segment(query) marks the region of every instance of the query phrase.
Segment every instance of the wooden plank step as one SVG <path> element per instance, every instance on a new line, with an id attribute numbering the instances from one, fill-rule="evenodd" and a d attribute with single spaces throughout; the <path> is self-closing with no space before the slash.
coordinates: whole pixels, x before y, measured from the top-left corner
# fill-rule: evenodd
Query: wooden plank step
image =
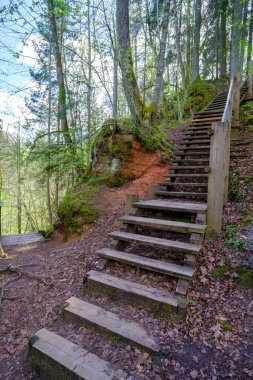
<path id="1" fill-rule="evenodd" d="M 72 297 L 67 300 L 63 310 L 64 316 L 69 320 L 73 321 L 77 320 L 79 324 L 91 325 L 110 333 L 115 334 L 142 347 L 146 350 L 153 351 L 157 353 L 159 352 L 159 347 L 154 338 L 143 328 L 137 322 L 130 322 L 114 313 L 107 311 L 104 309 L 88 302 L 79 299 L 75 297 Z M 101 257 L 110 258 L 108 254 L 108 256 L 100 254 Z M 123 254 L 127 255 L 126 253 L 122 252 Z M 111 252 L 117 252 L 116 250 Z M 188 273 L 185 269 L 186 274 Z"/>
<path id="2" fill-rule="evenodd" d="M 167 275 L 173 277 L 185 279 L 190 281 L 194 275 L 195 271 L 193 267 L 180 265 L 148 258 L 132 254 L 127 253 L 122 251 L 118 251 L 105 248 L 98 251 L 99 256 L 105 259 L 113 260 L 119 262 L 127 264 L 148 270 Z"/>
<path id="3" fill-rule="evenodd" d="M 179 148 L 185 151 L 186 150 L 194 150 L 192 151 L 199 150 L 204 150 L 208 149 L 209 151 L 210 147 L 209 145 L 205 146 L 195 146 L 197 145 L 190 147 L 184 147 L 182 144 Z"/>
<path id="4" fill-rule="evenodd" d="M 207 226 L 199 224 L 191 223 L 179 222 L 171 220 L 165 220 L 146 217 L 142 217 L 127 215 L 120 218 L 123 223 L 145 227 L 148 227 L 160 230 L 184 233 L 198 233 L 202 234 L 206 232 L 205 231 Z"/>
<path id="5" fill-rule="evenodd" d="M 198 162 L 209 162 L 209 159 L 207 158 L 203 158 L 197 159 L 194 158 L 190 159 L 186 159 L 188 160 L 182 159 L 175 159 L 171 162 L 174 163 L 178 163 L 195 162 L 193 163 Z"/>
<path id="6" fill-rule="evenodd" d="M 170 293 L 151 287 L 147 286 L 103 273 L 92 270 L 86 274 L 86 280 L 84 284 L 84 292 L 90 293 L 91 292 L 95 292 L 99 294 L 108 294 L 121 302 L 136 306 L 137 305 L 148 309 L 154 311 L 155 308 L 160 311 L 171 312 L 178 312 L 180 305 L 180 298 Z"/>
<path id="7" fill-rule="evenodd" d="M 175 156 L 200 156 L 205 155 L 209 156 L 210 155 L 210 151 L 208 150 L 206 151 L 192 152 L 188 151 L 188 152 L 183 151 L 179 151 L 175 152 Z"/>
<path id="8" fill-rule="evenodd" d="M 179 198 L 184 197 L 198 197 L 205 198 L 207 197 L 207 193 L 195 192 L 180 192 L 162 191 L 158 191 L 160 190 L 156 191 L 156 194 L 162 196 L 179 197 Z"/>
<path id="9" fill-rule="evenodd" d="M 208 174 L 202 174 L 188 173 L 184 174 L 182 173 L 179 173 L 175 174 L 170 174 L 165 176 L 166 178 L 181 177 L 195 177 L 208 178 Z"/>
<path id="10" fill-rule="evenodd" d="M 158 184 L 161 186 L 166 186 L 166 187 L 170 186 L 174 187 L 181 186 L 187 186 L 191 187 L 189 186 L 202 187 L 207 187 L 208 185 L 208 183 L 199 183 L 191 182 L 193 183 L 189 182 L 165 182 Z"/>
<path id="11" fill-rule="evenodd" d="M 29 344 L 30 347 L 29 356 L 32 362 L 39 370 L 42 378 L 50 380 L 61 379 L 70 380 L 68 379 L 100 380 L 129 379 L 129 376 L 121 370 L 117 369 L 113 369 L 112 364 L 102 359 L 60 336 L 43 328 L 40 330 L 30 339 Z"/>
<path id="12" fill-rule="evenodd" d="M 143 235 L 121 231 L 113 231 L 108 234 L 111 238 L 122 241 L 139 243 L 150 246 L 171 250 L 182 253 L 197 254 L 200 252 L 201 246 L 199 245 L 177 241 L 157 238 L 150 236 Z"/>
<path id="13" fill-rule="evenodd" d="M 204 170 L 208 168 L 205 166 L 200 165 L 190 166 L 192 165 L 186 166 L 182 166 L 178 165 L 176 166 L 172 166 L 171 165 L 170 170 L 189 170 L 202 169 Z"/>
<path id="14" fill-rule="evenodd" d="M 207 205 L 205 204 L 189 202 L 174 202 L 170 201 L 152 200 L 146 200 L 148 201 L 136 202 L 132 206 L 138 208 L 155 209 L 169 211 L 187 212 L 192 213 L 197 213 L 205 214 L 207 210 Z"/>
<path id="15" fill-rule="evenodd" d="M 211 122 L 220 121 L 221 119 L 221 117 L 208 117 L 204 118 L 193 118 L 193 122 L 196 123 L 200 123 L 209 121 Z"/>
<path id="16" fill-rule="evenodd" d="M 181 144 L 183 145 L 198 144 L 210 144 L 210 137 L 208 140 L 206 137 L 202 138 L 201 137 L 197 139 L 195 138 L 197 137 L 189 137 L 182 139 L 182 140 Z"/>

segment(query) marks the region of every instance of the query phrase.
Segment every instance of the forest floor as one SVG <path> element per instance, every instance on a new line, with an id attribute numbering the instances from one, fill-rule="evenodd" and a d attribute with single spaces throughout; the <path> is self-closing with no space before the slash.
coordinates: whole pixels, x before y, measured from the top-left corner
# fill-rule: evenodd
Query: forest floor
<path id="1" fill-rule="evenodd" d="M 187 313 L 186 322 L 174 322 L 138 309 L 117 304 L 102 297 L 89 296 L 89 300 L 132 320 L 137 321 L 155 335 L 167 353 L 159 358 L 155 358 L 148 354 L 116 340 L 107 340 L 92 329 L 80 328 L 62 322 L 61 308 L 70 296 L 81 297 L 83 279 L 86 273 L 94 268 L 97 258 L 95 253 L 99 248 L 106 247 L 109 241 L 107 234 L 121 225 L 118 219 L 124 212 L 125 193 L 141 191 L 144 198 L 147 187 L 155 178 L 147 180 L 142 178 L 123 188 L 116 190 L 106 190 L 97 201 L 102 214 L 81 237 L 63 244 L 59 238 L 31 249 L 12 251 L 7 259 L 1 259 L 0 265 L 10 264 L 22 266 L 23 274 L 9 285 L 0 304 L 0 379 L 11 380 L 29 380 L 38 378 L 27 361 L 28 339 L 41 328 L 45 327 L 54 331 L 89 350 L 131 374 L 134 379 L 161 380 L 206 379 L 253 379 L 253 290 L 245 288 L 239 284 L 238 268 L 253 265 L 252 254 L 253 228 L 253 180 L 251 181 L 253 170 L 253 145 L 238 148 L 247 158 L 240 160 L 234 175 L 235 182 L 233 195 L 236 200 L 228 203 L 224 215 L 224 230 L 221 236 L 210 244 L 206 242 L 199 258 L 197 275 L 191 285 Z M 0 287 L 8 279 L 17 275 L 4 272 L 0 274 Z M 35 277 L 26 275 L 26 271 Z"/>

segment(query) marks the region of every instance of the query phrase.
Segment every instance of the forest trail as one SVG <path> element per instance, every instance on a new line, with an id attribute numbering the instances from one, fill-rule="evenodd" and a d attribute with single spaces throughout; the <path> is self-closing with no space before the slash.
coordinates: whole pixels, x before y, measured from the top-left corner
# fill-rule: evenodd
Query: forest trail
<path id="1" fill-rule="evenodd" d="M 111 239 L 109 247 L 96 251 L 99 258 L 96 268 L 86 273 L 83 290 L 85 298 L 72 297 L 67 300 L 63 308 L 64 321 L 81 327 L 78 334 L 82 335 L 82 326 L 94 327 L 111 340 L 123 340 L 144 350 L 147 354 L 152 353 L 164 357 L 169 354 L 168 347 L 161 342 L 153 329 L 146 329 L 136 321 L 124 317 L 124 312 L 119 314 L 112 313 L 110 308 L 97 305 L 101 297 L 107 298 L 111 304 L 124 305 L 143 310 L 159 316 L 168 316 L 175 321 L 184 318 L 188 302 L 187 295 L 189 286 L 195 274 L 197 260 L 201 252 L 204 236 L 207 226 L 206 216 L 207 210 L 207 200 L 208 174 L 207 170 L 210 155 L 211 125 L 221 121 L 227 101 L 228 91 L 221 91 L 206 110 L 195 115 L 188 127 L 180 146 L 176 152 L 173 164 L 164 182 L 154 189 L 150 200 L 139 201 L 135 194 L 127 198 L 127 215 L 121 218 L 123 225 L 120 229 L 109 233 Z M 122 372 L 122 366 L 118 362 L 113 368 L 109 362 L 84 350 L 68 339 L 68 327 L 63 324 L 53 332 L 43 328 L 30 339 L 30 358 L 44 376 L 60 378 L 77 378 L 89 379 L 93 377 L 97 379 L 131 378 L 126 372 Z M 245 84 L 241 89 L 241 102 L 248 92 Z"/>

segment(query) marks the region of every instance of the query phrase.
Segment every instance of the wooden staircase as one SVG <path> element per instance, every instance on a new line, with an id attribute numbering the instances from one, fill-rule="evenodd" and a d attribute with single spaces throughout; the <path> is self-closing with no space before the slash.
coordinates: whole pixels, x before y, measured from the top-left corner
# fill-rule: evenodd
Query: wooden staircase
<path id="1" fill-rule="evenodd" d="M 107 296 L 115 302 L 147 309 L 152 313 L 158 311 L 169 317 L 173 314 L 180 318 L 184 318 L 187 305 L 187 292 L 189 284 L 195 274 L 196 259 L 201 252 L 201 246 L 206 230 L 207 198 L 211 129 L 212 123 L 221 121 L 227 97 L 227 91 L 221 91 L 205 111 L 194 116 L 177 151 L 165 181 L 159 184 L 154 193 L 154 199 L 132 202 L 130 214 L 121 217 L 122 228 L 109 234 L 111 241 L 110 246 L 97 251 L 98 259 L 97 268 L 88 272 L 84 280 L 84 300 L 73 297 L 67 300 L 63 310 L 64 319 L 80 325 L 84 325 L 112 335 L 117 335 L 128 342 L 154 354 L 161 353 L 156 337 L 135 322 L 123 318 L 89 302 L 89 295 L 97 294 Z M 33 363 L 47 379 L 131 379 L 128 375 L 97 356 L 84 350 L 56 334 L 42 328 L 30 341 L 30 357 Z M 114 265 L 126 265 L 144 270 L 148 276 L 151 272 L 163 277 L 164 282 L 172 283 L 171 292 L 143 284 L 140 278 L 132 280 L 110 273 L 110 267 Z M 241 97 L 245 96 L 247 88 L 242 88 Z"/>

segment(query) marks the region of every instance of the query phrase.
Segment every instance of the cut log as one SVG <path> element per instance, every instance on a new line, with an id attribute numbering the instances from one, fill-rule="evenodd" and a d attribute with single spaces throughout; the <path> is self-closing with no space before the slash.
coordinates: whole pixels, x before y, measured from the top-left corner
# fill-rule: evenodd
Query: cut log
<path id="1" fill-rule="evenodd" d="M 128 215 L 121 217 L 120 220 L 124 223 L 128 224 L 132 224 L 145 227 L 148 227 L 160 230 L 166 231 L 170 231 L 184 233 L 197 233 L 204 234 L 206 229 L 206 225 L 202 225 L 198 224 L 190 223 L 179 222 L 171 220 L 165 220 L 152 218 L 133 216 L 126 216 Z"/>
<path id="2" fill-rule="evenodd" d="M 79 299 L 75 297 L 72 297 L 67 300 L 63 310 L 64 317 L 71 321 L 77 322 L 80 324 L 90 325 L 95 326 L 103 331 L 105 331 L 110 334 L 117 335 L 149 351 L 159 352 L 159 347 L 154 338 L 143 328 L 137 322 L 130 322 L 114 313 L 107 311 L 104 309 L 95 305 Z"/>
<path id="3" fill-rule="evenodd" d="M 129 379 L 129 376 L 121 370 L 117 369 L 113 369 L 112 365 L 108 362 L 91 353 L 58 335 L 45 329 L 41 329 L 30 339 L 29 343 L 30 347 L 29 356 L 32 362 L 39 371 L 42 376 L 42 378 L 50 380 L 61 379 L 68 380 L 72 379 L 95 380 L 100 380 Z"/>
<path id="4" fill-rule="evenodd" d="M 122 251 L 118 251 L 112 250 L 106 248 L 98 251 L 99 256 L 107 259 L 116 261 L 148 270 L 160 273 L 177 278 L 180 278 L 190 280 L 193 276 L 195 271 L 192 267 L 179 265 L 162 261 L 157 260 L 144 257 L 127 253 Z"/>
<path id="5" fill-rule="evenodd" d="M 197 254 L 201 251 L 201 246 L 193 244 L 177 241 L 158 238 L 154 238 L 154 237 L 136 234 L 119 231 L 114 231 L 109 233 L 109 236 L 114 239 L 119 240 L 130 242 L 135 242 L 150 246 L 171 250 L 175 252 L 186 253 Z"/>

